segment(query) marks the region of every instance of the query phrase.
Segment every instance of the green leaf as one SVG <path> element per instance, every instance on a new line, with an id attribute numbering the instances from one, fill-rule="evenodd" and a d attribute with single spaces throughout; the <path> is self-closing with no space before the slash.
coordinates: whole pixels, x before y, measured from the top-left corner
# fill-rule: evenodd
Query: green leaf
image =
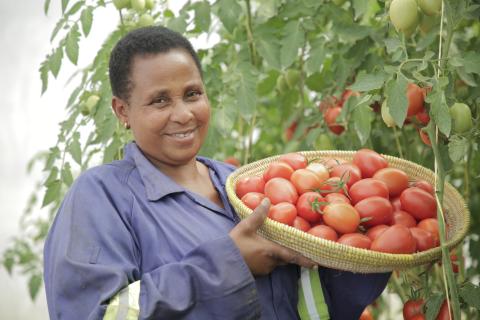
<path id="1" fill-rule="evenodd" d="M 325 46 L 325 43 L 323 39 L 316 39 L 318 40 L 310 42 L 311 48 L 308 57 L 306 60 L 305 67 L 308 73 L 311 74 L 319 71 L 322 64 L 324 60 L 326 54 L 324 46 Z"/>
<path id="2" fill-rule="evenodd" d="M 58 147 L 53 147 L 51 148 L 50 148 L 48 156 L 46 160 L 44 169 L 42 170 L 46 171 L 51 170 L 56 160 L 59 159 L 60 155 L 60 151 Z"/>
<path id="3" fill-rule="evenodd" d="M 444 295 L 442 294 L 434 294 L 430 296 L 426 302 L 426 307 L 425 305 L 426 310 L 425 317 L 426 315 L 426 320 L 434 320 L 438 314 L 439 311 L 444 299 Z"/>
<path id="4" fill-rule="evenodd" d="M 196 28 L 204 32 L 208 32 L 211 22 L 210 10 L 211 12 L 210 4 L 204 1 L 202 2 L 195 3 L 194 12 L 195 10 L 195 15 L 194 19 Z"/>
<path id="5" fill-rule="evenodd" d="M 64 14 L 69 1 L 70 0 L 62 0 L 61 6 L 62 12 L 62 14 Z"/>
<path id="6" fill-rule="evenodd" d="M 357 135 L 362 145 L 364 145 L 368 140 L 370 136 L 371 128 L 371 124 L 374 118 L 373 110 L 366 104 L 362 104 L 354 108 L 352 118 L 353 116 L 354 125 Z"/>
<path id="7" fill-rule="evenodd" d="M 103 160 L 103 163 L 108 163 L 118 158 L 118 152 L 122 145 L 122 143 L 119 139 L 117 135 L 115 135 L 111 143 L 105 149 Z"/>
<path id="8" fill-rule="evenodd" d="M 72 63 L 76 65 L 78 60 L 79 48 L 78 41 L 79 43 L 80 35 L 81 35 L 79 31 L 78 30 L 78 26 L 76 23 L 71 29 L 66 38 L 66 46 L 65 48 L 67 56 Z"/>
<path id="9" fill-rule="evenodd" d="M 4 252 L 3 262 L 3 265 L 9 274 L 10 275 L 12 274 L 13 266 L 15 261 L 14 256 L 15 254 L 13 250 L 9 249 Z"/>
<path id="10" fill-rule="evenodd" d="M 61 178 L 64 184 L 65 183 L 69 188 L 72 184 L 74 179 L 71 171 L 71 167 L 69 162 L 66 162 L 64 165 L 63 170 L 62 168 Z"/>
<path id="11" fill-rule="evenodd" d="M 44 11 L 45 15 L 47 15 L 49 10 L 50 4 L 50 0 L 45 0 L 44 5 Z"/>
<path id="12" fill-rule="evenodd" d="M 463 160 L 467 153 L 469 145 L 469 141 L 464 137 L 460 137 L 460 136 L 455 135 L 450 137 L 448 145 L 448 149 L 450 158 L 453 162 L 457 162 Z"/>
<path id="13" fill-rule="evenodd" d="M 280 56 L 280 46 L 276 39 L 265 40 L 263 39 L 257 39 L 257 49 L 259 53 L 265 60 L 268 65 L 275 69 L 281 69 Z"/>
<path id="14" fill-rule="evenodd" d="M 65 17 L 63 17 L 56 23 L 55 27 L 52 32 L 50 39 L 51 43 L 53 41 L 58 33 L 64 25 L 66 21 Z"/>
<path id="15" fill-rule="evenodd" d="M 233 127 L 234 129 L 234 124 L 235 114 L 231 113 L 236 109 L 231 107 L 234 102 L 232 99 L 228 99 L 232 101 L 225 100 L 222 107 L 215 109 L 214 118 L 214 122 L 217 129 L 224 137 L 226 137 L 231 134 Z"/>
<path id="16" fill-rule="evenodd" d="M 44 183 L 45 186 L 47 186 L 55 180 L 56 180 L 58 179 L 58 175 L 59 171 L 57 167 L 55 166 L 51 168 L 50 173 L 45 182 Z"/>
<path id="17" fill-rule="evenodd" d="M 82 164 L 82 154 L 80 145 L 79 140 L 80 135 L 79 132 L 75 132 L 73 136 L 73 140 L 72 141 L 69 145 L 67 149 L 70 154 L 71 154 L 73 159 L 80 165 Z"/>
<path id="18" fill-rule="evenodd" d="M 42 86 L 41 93 L 42 94 L 47 90 L 48 86 L 48 73 L 50 69 L 49 68 L 49 64 L 48 57 L 44 62 L 43 61 L 39 70 L 40 72 L 40 77 L 42 82 Z"/>
<path id="19" fill-rule="evenodd" d="M 460 288 L 459 293 L 460 296 L 469 306 L 478 310 L 480 310 L 480 287 L 469 282 Z"/>
<path id="20" fill-rule="evenodd" d="M 463 18 L 466 10 L 466 1 L 464 0 L 446 0 L 443 2 L 444 4 L 447 23 L 447 28 L 449 31 L 453 31 L 453 30 Z"/>
<path id="21" fill-rule="evenodd" d="M 82 30 L 85 37 L 87 37 L 90 32 L 93 20 L 93 9 L 95 9 L 91 6 L 88 6 L 87 8 L 83 10 L 81 14 L 81 18 Z"/>
<path id="22" fill-rule="evenodd" d="M 39 291 L 40 287 L 42 283 L 42 276 L 37 274 L 35 274 L 31 276 L 28 283 L 29 291 L 30 296 L 32 300 L 36 300 L 35 299 Z"/>
<path id="23" fill-rule="evenodd" d="M 257 84 L 257 89 L 256 91 L 259 96 L 265 96 L 272 92 L 274 90 L 278 76 L 278 72 L 276 72 L 272 71 L 268 73 L 268 75 Z"/>
<path id="24" fill-rule="evenodd" d="M 240 114 L 244 119 L 249 120 L 252 116 L 255 111 L 256 107 L 256 77 L 254 73 L 252 65 L 244 62 L 239 64 L 237 68 L 239 77 L 238 82 L 236 85 L 237 90 L 237 94 L 236 96 L 238 103 Z"/>
<path id="25" fill-rule="evenodd" d="M 61 65 L 61 64 L 63 57 L 63 48 L 64 47 L 60 46 L 49 56 L 49 68 L 52 73 L 56 79 L 59 72 Z"/>
<path id="26" fill-rule="evenodd" d="M 186 31 L 187 25 L 187 20 L 185 15 L 180 15 L 180 16 L 170 19 L 167 23 L 167 27 L 182 34 Z"/>
<path id="27" fill-rule="evenodd" d="M 57 179 L 53 181 L 48 185 L 47 190 L 44 196 L 42 204 L 42 208 L 56 200 L 60 200 L 61 193 L 60 195 L 61 187 L 61 181 Z"/>
<path id="28" fill-rule="evenodd" d="M 226 29 L 231 33 L 233 33 L 233 31 L 237 25 L 239 17 L 241 16 L 242 8 L 238 3 L 238 1 L 234 0 L 220 0 L 219 3 L 218 16 L 220 20 Z"/>
<path id="29" fill-rule="evenodd" d="M 407 115 L 408 104 L 408 100 L 406 95 L 407 87 L 407 81 L 404 76 L 398 73 L 396 79 L 397 80 L 390 80 L 386 86 L 387 106 L 391 115 L 393 118 L 397 126 L 402 127 Z"/>
<path id="30" fill-rule="evenodd" d="M 286 24 L 284 28 L 284 32 L 285 36 L 282 40 L 281 45 L 280 61 L 283 68 L 287 68 L 298 58 L 299 54 L 299 50 L 304 44 L 304 39 L 305 35 L 300 25 L 300 20 L 296 21 L 292 21 Z"/>
<path id="31" fill-rule="evenodd" d="M 74 14 L 79 11 L 84 4 L 84 1 L 78 1 L 70 8 L 66 14 L 66 16 L 69 16 Z"/>
<path id="32" fill-rule="evenodd" d="M 368 74 L 362 70 L 357 76 L 354 84 L 349 87 L 350 90 L 362 92 L 369 91 L 382 88 L 386 79 L 386 74 L 382 72 Z"/>
<path id="33" fill-rule="evenodd" d="M 448 106 L 446 102 L 445 93 L 443 87 L 437 86 L 428 96 L 426 100 L 430 103 L 430 114 L 435 123 L 438 127 L 440 131 L 448 137 L 450 135 L 451 127 L 451 117 Z"/>
<path id="34" fill-rule="evenodd" d="M 457 59 L 456 60 L 460 62 L 462 67 L 464 67 L 466 72 L 471 73 L 479 74 L 480 76 L 480 54 L 472 51 L 468 51 L 470 52 L 463 53 L 461 57 L 457 57 Z M 459 67 L 458 65 L 455 67 Z"/>

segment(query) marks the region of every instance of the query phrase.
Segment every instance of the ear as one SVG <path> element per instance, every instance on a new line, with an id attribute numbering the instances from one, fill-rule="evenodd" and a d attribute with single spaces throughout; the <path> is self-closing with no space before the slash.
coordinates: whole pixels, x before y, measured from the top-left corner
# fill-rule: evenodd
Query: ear
<path id="1" fill-rule="evenodd" d="M 129 124 L 129 107 L 127 103 L 122 99 L 116 96 L 113 96 L 112 101 L 112 109 L 116 116 L 118 118 L 122 125 Z"/>

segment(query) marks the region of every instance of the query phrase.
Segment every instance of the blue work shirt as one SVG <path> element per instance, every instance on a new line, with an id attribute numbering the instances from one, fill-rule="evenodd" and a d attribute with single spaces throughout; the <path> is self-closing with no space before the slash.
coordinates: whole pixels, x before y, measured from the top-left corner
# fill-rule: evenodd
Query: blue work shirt
<path id="1" fill-rule="evenodd" d="M 223 203 L 224 209 L 209 200 L 180 186 L 150 163 L 135 143 L 126 145 L 124 159 L 87 170 L 75 182 L 65 197 L 48 235 L 44 250 L 44 276 L 50 319 L 101 319 L 111 298 L 123 288 L 136 281 L 140 281 L 140 319 L 276 319 L 281 320 L 298 319 L 297 306 L 299 268 L 294 265 L 280 266 L 267 276 L 254 278 L 228 233 L 240 220 L 227 200 L 225 181 L 234 168 L 224 163 L 201 157 L 196 158 L 209 168 L 210 177 Z M 332 319 L 357 319 L 365 306 L 372 302 L 383 290 L 390 274 L 365 275 L 320 268 L 319 271 L 326 301 Z"/>

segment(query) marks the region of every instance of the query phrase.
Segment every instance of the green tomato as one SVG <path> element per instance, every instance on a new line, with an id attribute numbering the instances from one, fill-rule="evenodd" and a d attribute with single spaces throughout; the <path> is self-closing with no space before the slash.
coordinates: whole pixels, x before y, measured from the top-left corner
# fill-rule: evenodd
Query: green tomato
<path id="1" fill-rule="evenodd" d="M 450 114 L 452 118 L 452 128 L 453 132 L 458 133 L 464 133 L 472 128 L 473 125 L 472 120 L 472 115 L 469 106 L 463 103 L 455 103 L 450 109 Z"/>
<path id="2" fill-rule="evenodd" d="M 389 15 L 392 22 L 397 31 L 409 31 L 417 25 L 418 21 L 417 3 L 416 0 L 392 0 L 389 10 Z"/>
<path id="3" fill-rule="evenodd" d="M 287 84 L 289 88 L 294 88 L 297 84 L 299 80 L 300 76 L 300 72 L 298 70 L 294 69 L 288 69 L 285 75 L 285 79 Z"/>
<path id="4" fill-rule="evenodd" d="M 117 10 L 120 10 L 124 8 L 129 8 L 130 6 L 130 0 L 113 0 L 113 3 Z"/>
<path id="5" fill-rule="evenodd" d="M 442 0 L 418 0 L 418 4 L 422 11 L 427 15 L 431 16 L 438 15 L 440 12 L 442 4 Z"/>
<path id="6" fill-rule="evenodd" d="M 469 88 L 467 84 L 463 81 L 461 79 L 457 79 L 455 82 L 455 93 L 457 97 L 463 100 L 469 96 Z"/>
<path id="7" fill-rule="evenodd" d="M 82 105 L 81 113 L 84 115 L 86 115 L 91 114 L 93 109 L 95 108 L 98 103 L 100 99 L 101 98 L 97 95 L 93 94 L 94 95 L 90 95 L 88 98 Z"/>
<path id="8" fill-rule="evenodd" d="M 323 133 L 318 136 L 314 143 L 314 146 L 316 150 L 333 150 L 334 148 L 330 137 L 325 133 Z"/>
<path id="9" fill-rule="evenodd" d="M 150 26 L 154 24 L 154 20 L 152 16 L 150 14 L 144 13 L 146 14 L 142 14 L 139 19 L 138 24 L 141 27 L 145 27 Z"/>
<path id="10" fill-rule="evenodd" d="M 134 10 L 138 12 L 140 12 L 144 10 L 145 8 L 145 0 L 131 0 L 131 5 Z"/>
<path id="11" fill-rule="evenodd" d="M 419 27 L 422 33 L 425 34 L 429 32 L 433 28 L 440 23 L 438 17 L 433 16 L 429 16 L 424 14 L 425 15 L 422 15 Z"/>
<path id="12" fill-rule="evenodd" d="M 286 81 L 285 76 L 281 75 L 277 78 L 276 85 L 276 89 L 281 93 L 282 93 L 288 90 L 288 86 Z"/>
<path id="13" fill-rule="evenodd" d="M 145 9 L 150 10 L 152 10 L 154 7 L 154 0 L 146 0 L 145 3 Z"/>
<path id="14" fill-rule="evenodd" d="M 381 115 L 384 122 L 387 126 L 388 127 L 395 127 L 395 122 L 389 111 L 389 109 L 386 103 L 386 99 L 382 104 L 381 109 Z"/>

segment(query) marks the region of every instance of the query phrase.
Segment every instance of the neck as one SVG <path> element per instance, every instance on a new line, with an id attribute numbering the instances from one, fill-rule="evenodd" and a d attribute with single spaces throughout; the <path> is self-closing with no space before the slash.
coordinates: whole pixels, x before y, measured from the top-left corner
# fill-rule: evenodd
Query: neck
<path id="1" fill-rule="evenodd" d="M 177 183 L 183 186 L 185 186 L 190 184 L 201 177 L 201 168 L 202 164 L 196 161 L 195 157 L 188 162 L 184 164 L 178 165 L 171 165 L 163 163 L 150 159 L 153 164 L 166 175 L 173 179 Z"/>

